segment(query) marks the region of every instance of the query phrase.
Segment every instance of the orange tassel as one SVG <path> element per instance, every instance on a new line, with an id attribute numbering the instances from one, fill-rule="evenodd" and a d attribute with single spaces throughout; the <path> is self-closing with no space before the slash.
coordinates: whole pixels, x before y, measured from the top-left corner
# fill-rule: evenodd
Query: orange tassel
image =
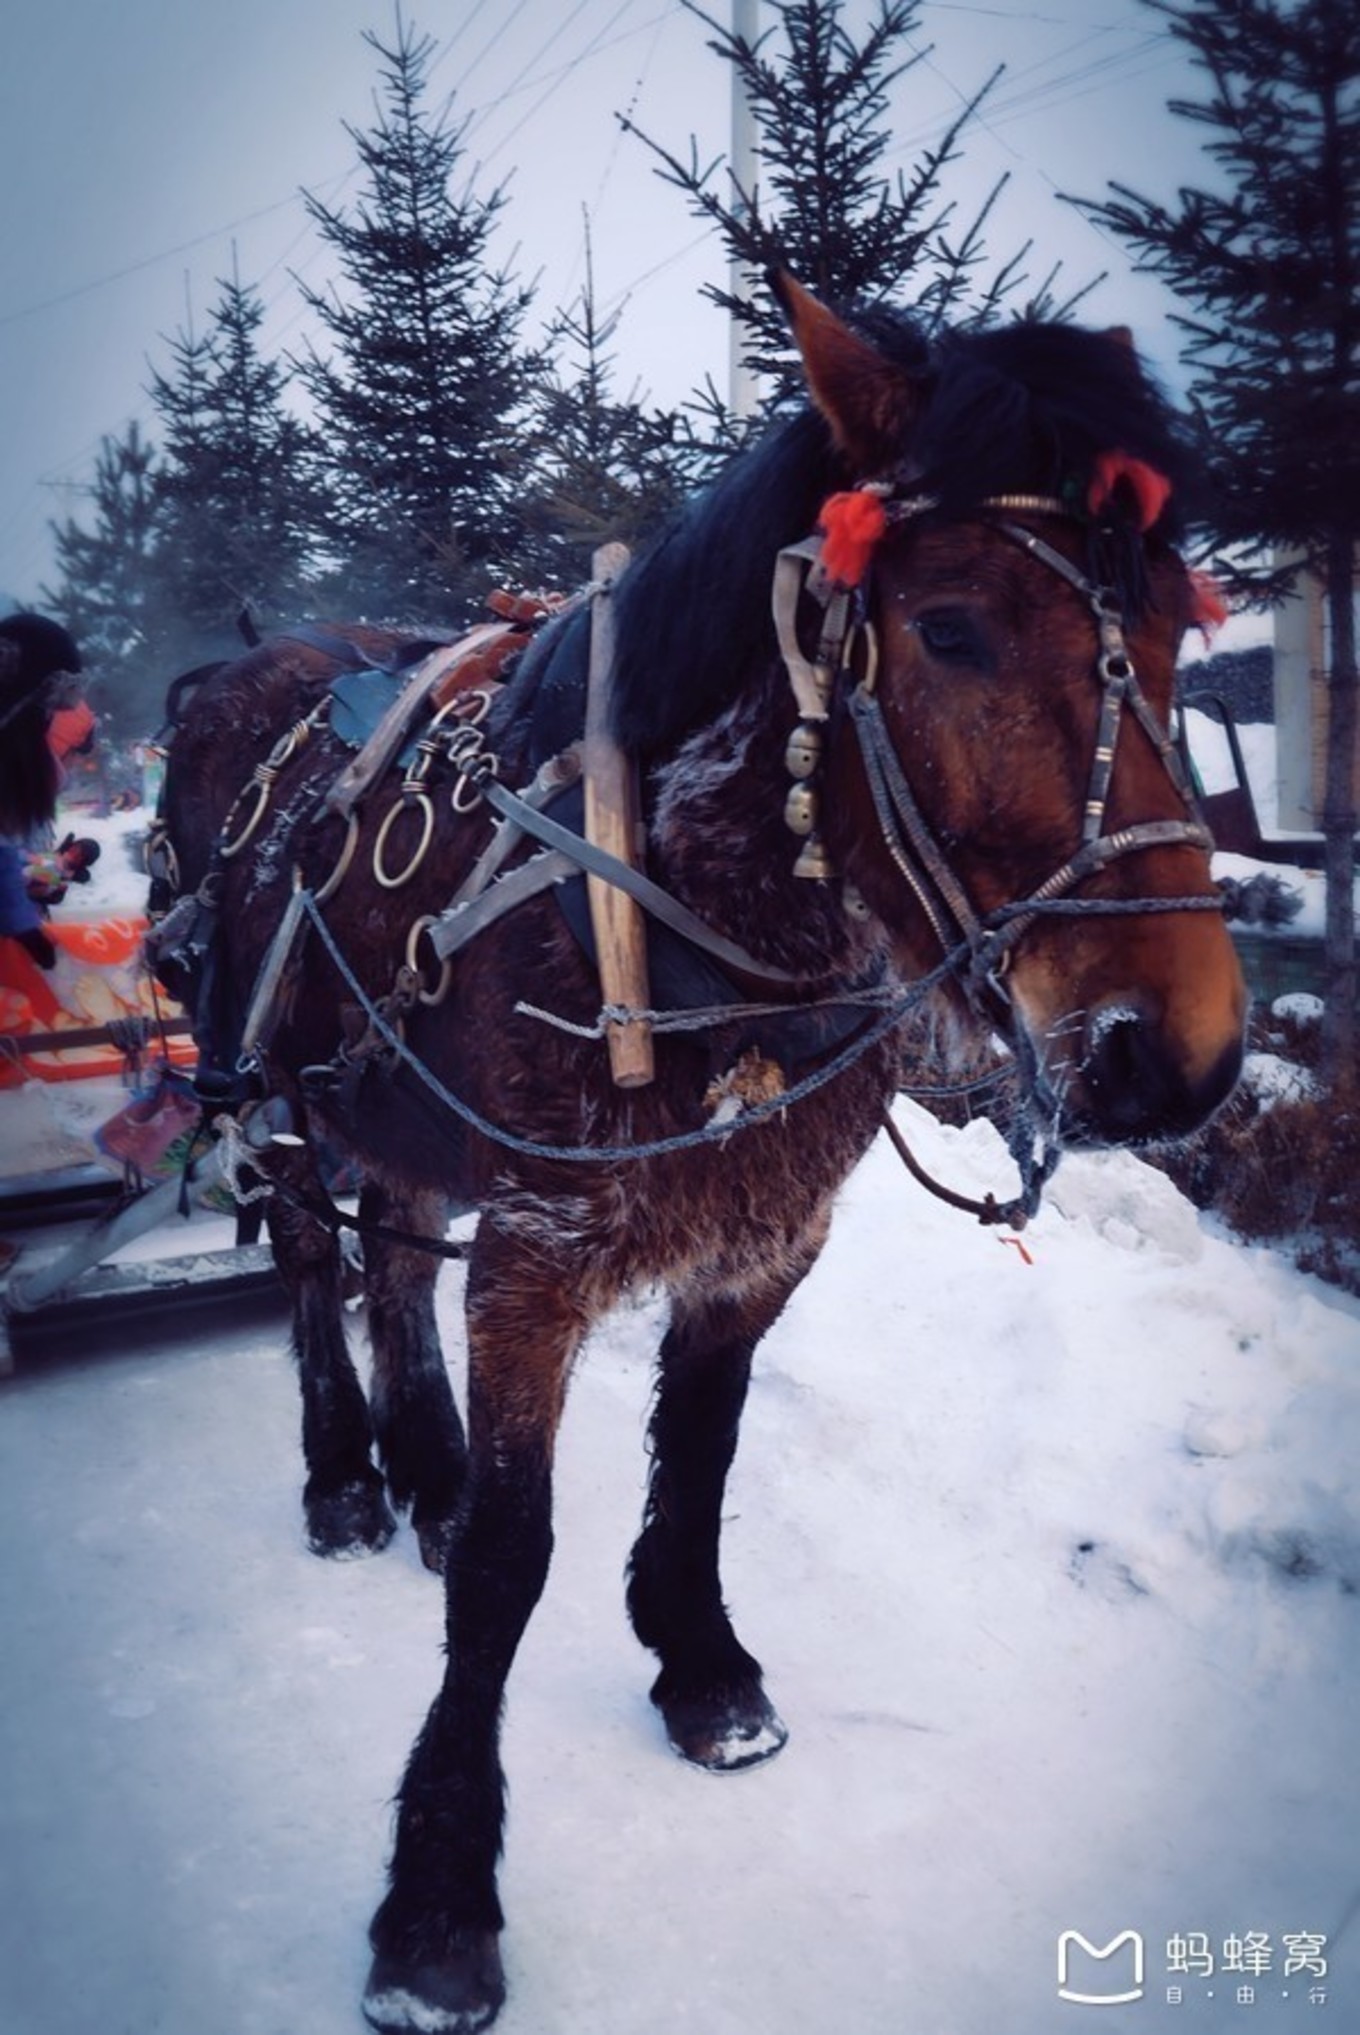
<path id="1" fill-rule="evenodd" d="M 880 496 L 864 489 L 835 494 L 824 504 L 817 521 L 823 533 L 822 564 L 832 578 L 848 589 L 857 586 L 866 575 L 875 549 L 887 527 L 886 511 Z"/>
<path id="2" fill-rule="evenodd" d="M 1156 523 L 1172 493 L 1171 483 L 1164 476 L 1144 462 L 1117 450 L 1097 455 L 1086 504 L 1093 516 L 1110 504 L 1116 486 L 1122 481 L 1127 483 L 1135 499 L 1139 531 L 1146 532 Z"/>
<path id="3" fill-rule="evenodd" d="M 1223 625 L 1229 619 L 1229 609 L 1224 594 L 1210 574 L 1201 570 L 1191 570 L 1189 576 L 1192 594 L 1191 621 L 1208 635 Z"/>

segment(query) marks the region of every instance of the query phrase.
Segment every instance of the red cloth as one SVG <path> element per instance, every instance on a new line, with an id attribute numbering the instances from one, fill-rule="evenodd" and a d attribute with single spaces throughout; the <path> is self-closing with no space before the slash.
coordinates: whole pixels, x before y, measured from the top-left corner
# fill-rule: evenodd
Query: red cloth
<path id="1" fill-rule="evenodd" d="M 824 535 L 821 562 L 831 577 L 845 587 L 856 587 L 866 575 L 875 549 L 887 526 L 886 510 L 879 495 L 866 488 L 832 495 L 822 507 L 818 520 Z"/>
<path id="2" fill-rule="evenodd" d="M 58 709 L 51 717 L 48 729 L 48 743 L 59 764 L 70 754 L 81 749 L 88 741 L 95 729 L 95 716 L 86 702 L 79 701 L 69 707 Z"/>
<path id="3" fill-rule="evenodd" d="M 1133 497 L 1140 531 L 1146 532 L 1157 522 L 1172 492 L 1170 481 L 1146 463 L 1116 449 L 1100 454 L 1096 459 L 1088 492 L 1087 504 L 1090 514 L 1098 514 L 1110 501 L 1118 485 L 1125 482 Z"/>

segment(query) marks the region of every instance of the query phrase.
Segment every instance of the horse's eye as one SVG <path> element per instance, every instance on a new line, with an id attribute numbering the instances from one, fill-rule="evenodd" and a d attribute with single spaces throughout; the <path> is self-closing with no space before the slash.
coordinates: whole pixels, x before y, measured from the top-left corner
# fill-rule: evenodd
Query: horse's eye
<path id="1" fill-rule="evenodd" d="M 928 611 L 918 616 L 913 625 L 922 643 L 931 656 L 944 663 L 979 665 L 988 662 L 986 651 L 972 618 L 962 609 L 942 609 Z"/>

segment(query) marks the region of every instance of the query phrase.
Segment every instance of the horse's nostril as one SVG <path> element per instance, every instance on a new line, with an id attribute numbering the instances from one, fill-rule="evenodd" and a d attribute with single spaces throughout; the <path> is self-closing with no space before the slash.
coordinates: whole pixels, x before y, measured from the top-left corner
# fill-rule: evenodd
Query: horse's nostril
<path id="1" fill-rule="evenodd" d="M 1144 1117 L 1150 1098 L 1147 1092 L 1151 1070 L 1143 1022 L 1134 1010 L 1109 1010 L 1095 1014 L 1088 1026 L 1082 1070 L 1094 1109 L 1108 1135 L 1132 1134 L 1135 1123 Z"/>
<path id="2" fill-rule="evenodd" d="M 1235 1047 L 1217 1056 L 1207 1070 L 1195 1073 L 1158 1023 L 1130 1005 L 1118 1005 L 1094 1012 L 1086 1027 L 1086 1052 L 1081 1067 L 1092 1114 L 1102 1136 L 1113 1142 L 1135 1142 L 1182 1136 L 1198 1127 L 1226 1096 L 1236 1077 L 1240 1056 Z"/>
<path id="3" fill-rule="evenodd" d="M 1139 1088 L 1155 1070 L 1155 1059 L 1146 1022 L 1135 1009 L 1119 1008 L 1096 1013 L 1088 1026 L 1086 1067 L 1089 1079 L 1113 1093 Z"/>

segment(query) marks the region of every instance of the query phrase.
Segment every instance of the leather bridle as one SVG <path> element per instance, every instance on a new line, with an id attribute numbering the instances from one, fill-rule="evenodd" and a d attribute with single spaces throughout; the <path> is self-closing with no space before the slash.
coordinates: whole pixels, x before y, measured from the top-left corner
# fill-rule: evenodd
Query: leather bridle
<path id="1" fill-rule="evenodd" d="M 1024 514 L 1072 518 L 1067 505 L 1046 496 L 1007 495 L 980 502 L 977 515 L 1079 593 L 1091 609 L 1097 636 L 1095 675 L 1101 689 L 1100 715 L 1078 846 L 1071 855 L 1026 897 L 985 912 L 977 911 L 920 809 L 885 721 L 877 694 L 878 641 L 863 588 L 849 589 L 831 580 L 820 565 L 821 541 L 814 537 L 781 552 L 776 567 L 773 601 L 776 630 L 802 721 L 820 746 L 820 726 L 829 719 L 839 684 L 857 738 L 879 828 L 889 856 L 914 895 L 974 1007 L 989 1017 L 1011 1000 L 1002 980 L 1016 945 L 1040 916 L 1063 914 L 1122 914 L 1222 910 L 1217 892 L 1173 897 L 1075 897 L 1078 888 L 1119 859 L 1149 849 L 1183 845 L 1207 853 L 1213 846 L 1170 732 L 1159 721 L 1137 678 L 1117 598 L 1014 516 Z M 1186 818 L 1144 821 L 1106 832 L 1107 806 L 1119 738 L 1126 716 L 1132 716 L 1153 744 L 1186 810 Z M 886 523 L 899 525 L 936 509 L 936 497 L 898 494 L 884 487 Z M 817 651 L 810 659 L 802 649 L 798 609 L 804 594 L 822 609 Z"/>

